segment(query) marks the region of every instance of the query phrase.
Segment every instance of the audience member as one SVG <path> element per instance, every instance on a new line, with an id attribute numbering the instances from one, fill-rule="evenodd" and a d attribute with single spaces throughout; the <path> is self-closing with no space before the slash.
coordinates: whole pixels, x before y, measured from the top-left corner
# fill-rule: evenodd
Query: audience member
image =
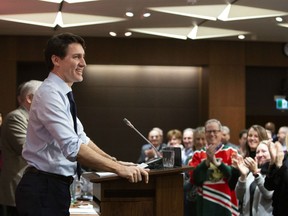
<path id="1" fill-rule="evenodd" d="M 2 171 L 0 175 L 0 202 L 6 209 L 7 215 L 11 216 L 18 215 L 17 213 L 15 201 L 15 191 L 18 184 L 23 174 L 23 172 L 26 167 L 27 163 L 22 157 L 22 151 L 26 138 L 27 127 L 29 118 L 29 112 L 33 97 L 33 96 L 38 88 L 42 83 L 42 82 L 34 80 L 26 82 L 20 86 L 20 94 L 18 98 L 19 107 L 7 114 L 3 123 L 2 134 L 1 139 L 3 160 L 4 162 Z"/>
<path id="2" fill-rule="evenodd" d="M 287 153 L 284 158 L 284 155 L 283 148 L 279 142 L 277 143 L 269 142 L 268 144 L 270 156 L 271 157 L 268 172 L 266 177 L 265 180 L 264 186 L 269 190 L 274 191 L 272 199 L 273 213 L 274 216 L 287 216 L 288 210 L 287 199 L 288 201 L 288 166 Z"/>
<path id="3" fill-rule="evenodd" d="M 273 141 L 272 134 L 272 132 L 271 131 L 266 129 L 266 132 L 269 140 Z"/>
<path id="4" fill-rule="evenodd" d="M 173 130 L 169 130 L 167 134 L 167 146 L 170 147 L 180 147 L 181 149 L 183 148 L 182 141 L 182 132 L 180 130 L 176 129 L 171 129 Z"/>
<path id="5" fill-rule="evenodd" d="M 256 153 L 256 149 L 259 144 L 262 140 L 268 140 L 268 137 L 265 129 L 261 126 L 257 125 L 252 125 L 248 130 L 247 141 L 245 145 L 243 150 L 239 151 L 242 155 L 244 158 L 249 157 L 253 158 L 254 160 Z M 229 180 L 229 183 L 230 189 L 234 190 L 239 178 L 240 174 L 239 170 L 233 164 L 232 167 L 232 174 Z"/>
<path id="6" fill-rule="evenodd" d="M 187 164 L 187 159 L 192 157 L 193 153 L 193 148 L 192 150 L 193 144 L 193 129 L 191 128 L 186 128 L 183 132 L 183 143 L 184 149 L 183 147 L 181 156 L 182 162 L 182 164 L 185 165 Z"/>
<path id="7" fill-rule="evenodd" d="M 287 134 L 288 134 L 288 127 L 286 126 L 281 126 L 278 131 L 277 136 L 278 140 L 277 143 L 278 141 L 281 145 L 283 149 L 284 153 L 286 153 L 287 152 L 286 141 L 285 139 Z"/>
<path id="8" fill-rule="evenodd" d="M 272 132 L 271 133 L 271 134 L 273 142 L 277 141 L 278 137 L 277 139 L 276 130 L 276 128 L 274 123 L 272 122 L 267 122 L 264 127 L 266 129 Z"/>
<path id="9" fill-rule="evenodd" d="M 84 68 L 86 67 L 85 54 L 85 42 L 80 36 L 69 33 L 62 33 L 51 37 L 48 41 L 44 52 L 47 65 L 50 72 L 48 76 L 44 81 L 35 94 L 33 100 L 29 114 L 29 121 L 27 129 L 26 143 L 23 148 L 22 155 L 29 165 L 19 183 L 16 189 L 15 197 L 17 210 L 20 216 L 30 216 L 35 215 L 40 216 L 68 216 L 71 199 L 70 186 L 74 176 L 80 177 L 78 162 L 94 170 L 112 172 L 132 183 L 136 183 L 143 180 L 148 184 L 149 176 L 147 171 L 137 166 L 118 161 L 98 147 L 86 134 L 83 126 L 80 120 L 77 116 L 75 104 L 72 93 L 72 85 L 76 82 L 81 82 L 83 79 Z"/>
<path id="10" fill-rule="evenodd" d="M 197 193 L 197 186 L 191 184 L 188 173 L 185 173 L 184 190 L 184 216 L 189 216 L 194 215 L 192 216 L 197 216 L 197 207 L 196 209 L 197 203 L 196 199 Z M 195 151 L 199 151 L 202 149 L 206 147 L 207 143 L 205 136 L 205 128 L 203 127 L 198 127 L 194 130 L 193 135 L 193 154 Z M 193 155 L 186 159 L 188 160 L 185 164 L 189 164 Z"/>
<path id="11" fill-rule="evenodd" d="M 198 150 L 198 151 L 207 146 L 207 142 L 205 132 L 205 127 L 197 127 L 194 132 L 193 135 L 193 146 L 192 148 L 194 152 L 197 150 Z"/>
<path id="12" fill-rule="evenodd" d="M 247 140 L 248 130 L 246 129 L 244 129 L 240 131 L 239 134 L 239 152 L 243 157 L 245 154 L 245 147 Z"/>
<path id="13" fill-rule="evenodd" d="M 239 146 L 238 150 L 239 154 L 243 157 L 244 156 L 246 151 L 245 148 L 247 141 L 247 136 L 248 130 L 244 129 L 245 130 L 240 131 L 239 136 Z M 231 190 L 234 190 L 238 181 L 238 179 L 240 175 L 240 173 L 237 167 L 237 166 L 233 165 L 235 164 L 233 162 L 232 169 L 232 174 L 229 180 L 229 186 Z M 237 156 L 239 155 L 235 155 L 233 156 Z"/>
<path id="14" fill-rule="evenodd" d="M 161 144 L 165 142 L 162 141 L 164 141 L 164 137 L 163 130 L 162 129 L 158 127 L 154 127 L 154 128 L 151 129 L 154 130 L 158 130 L 159 132 L 160 138 L 160 142 Z"/>
<path id="15" fill-rule="evenodd" d="M 247 142 L 245 146 L 245 153 L 244 158 L 249 157 L 253 158 L 254 159 L 256 155 L 256 149 L 261 141 L 269 139 L 266 130 L 262 126 L 258 125 L 252 125 L 248 130 Z"/>
<path id="16" fill-rule="evenodd" d="M 240 147 L 230 142 L 230 131 L 229 127 L 225 126 L 222 126 L 222 138 L 221 140 L 223 144 L 229 147 L 232 147 L 236 149 L 240 149 L 238 148 Z"/>
<path id="17" fill-rule="evenodd" d="M 197 205 L 197 215 L 204 216 L 225 216 L 238 215 L 238 200 L 237 202 L 235 191 L 231 190 L 228 184 L 228 182 L 231 176 L 232 155 L 237 154 L 237 150 L 223 145 L 221 141 L 222 137 L 222 125 L 217 119 L 210 119 L 205 124 L 205 133 L 208 146 L 202 150 L 194 152 L 192 159 L 189 165 L 195 168 L 190 173 L 191 183 L 198 186 Z"/>
<path id="18" fill-rule="evenodd" d="M 137 163 L 141 163 L 146 162 L 150 160 L 154 159 L 157 157 L 157 153 L 149 143 L 148 144 L 144 144 L 141 149 L 141 151 L 138 161 L 137 159 Z M 151 130 L 148 135 L 148 139 L 159 152 L 160 152 L 164 149 L 163 148 L 167 147 L 167 145 L 163 143 L 162 142 L 162 141 L 159 129 L 155 129 L 155 128 Z"/>
<path id="19" fill-rule="evenodd" d="M 236 159 L 236 166 L 240 171 L 241 175 L 239 179 L 235 189 L 237 197 L 241 202 L 240 215 L 247 216 L 245 215 L 262 216 L 267 216 L 272 215 L 272 199 L 273 191 L 268 191 L 264 186 L 264 181 L 268 168 L 270 157 L 267 141 L 261 141 L 256 150 L 256 155 L 255 159 L 247 156 L 243 161 L 243 157 L 241 156 Z"/>

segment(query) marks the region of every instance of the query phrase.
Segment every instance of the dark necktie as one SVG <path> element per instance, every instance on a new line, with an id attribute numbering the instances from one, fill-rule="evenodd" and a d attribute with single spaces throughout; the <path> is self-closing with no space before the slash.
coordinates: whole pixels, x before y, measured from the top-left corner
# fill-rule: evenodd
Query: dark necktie
<path id="1" fill-rule="evenodd" d="M 73 95 L 72 91 L 71 91 L 67 93 L 67 96 L 70 103 L 70 111 L 72 115 L 74 126 L 74 130 L 76 133 L 77 135 L 77 120 L 76 122 L 77 114 L 77 110 L 75 101 Z M 82 173 L 82 170 L 80 165 L 78 161 L 77 164 L 77 172 L 78 180 L 80 180 L 80 177 Z"/>

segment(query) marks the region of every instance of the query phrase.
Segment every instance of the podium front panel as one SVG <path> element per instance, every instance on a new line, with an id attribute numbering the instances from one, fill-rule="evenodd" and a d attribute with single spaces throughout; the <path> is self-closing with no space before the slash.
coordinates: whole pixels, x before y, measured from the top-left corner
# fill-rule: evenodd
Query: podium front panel
<path id="1" fill-rule="evenodd" d="M 143 182 L 133 183 L 128 182 L 127 180 L 119 177 L 103 178 L 94 178 L 90 176 L 90 181 L 94 183 L 93 187 L 94 189 L 94 195 L 99 201 L 100 210 L 101 216 L 178 216 L 182 216 L 184 211 L 183 172 L 190 170 L 192 168 L 186 167 L 182 167 L 178 168 L 175 168 L 159 170 L 151 170 L 149 176 L 149 183 L 147 184 Z"/>

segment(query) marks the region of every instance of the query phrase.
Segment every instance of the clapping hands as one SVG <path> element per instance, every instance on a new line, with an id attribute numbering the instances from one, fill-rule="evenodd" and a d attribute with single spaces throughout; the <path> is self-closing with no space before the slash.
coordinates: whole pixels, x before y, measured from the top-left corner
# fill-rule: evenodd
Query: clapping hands
<path id="1" fill-rule="evenodd" d="M 270 141 L 267 143 L 271 159 L 270 160 L 270 165 L 271 165 L 275 164 L 277 167 L 281 167 L 283 162 L 284 156 L 284 152 L 282 146 L 279 142 L 274 143 Z"/>
<path id="2" fill-rule="evenodd" d="M 209 145 L 206 150 L 207 159 L 206 160 L 206 164 L 209 168 L 210 164 L 210 162 L 214 164 L 216 167 L 220 166 L 221 162 L 221 160 L 217 160 L 215 156 L 215 153 L 217 150 L 218 145 Z"/>
<path id="3" fill-rule="evenodd" d="M 245 163 L 243 157 L 240 155 L 236 153 L 232 155 L 232 166 L 236 168 L 240 171 L 241 175 L 241 176 L 245 176 L 246 177 L 249 172 L 249 169 Z"/>

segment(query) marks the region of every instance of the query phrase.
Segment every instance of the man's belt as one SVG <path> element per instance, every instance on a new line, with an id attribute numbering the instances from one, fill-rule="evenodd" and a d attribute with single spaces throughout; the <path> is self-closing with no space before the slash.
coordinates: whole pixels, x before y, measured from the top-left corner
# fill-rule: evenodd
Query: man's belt
<path id="1" fill-rule="evenodd" d="M 64 182 L 68 184 L 71 184 L 73 182 L 74 178 L 71 176 L 65 176 L 57 174 L 47 172 L 39 170 L 36 168 L 32 166 L 30 166 L 26 168 L 25 173 L 32 173 L 37 174 L 44 175 L 48 177 L 63 181 Z"/>

